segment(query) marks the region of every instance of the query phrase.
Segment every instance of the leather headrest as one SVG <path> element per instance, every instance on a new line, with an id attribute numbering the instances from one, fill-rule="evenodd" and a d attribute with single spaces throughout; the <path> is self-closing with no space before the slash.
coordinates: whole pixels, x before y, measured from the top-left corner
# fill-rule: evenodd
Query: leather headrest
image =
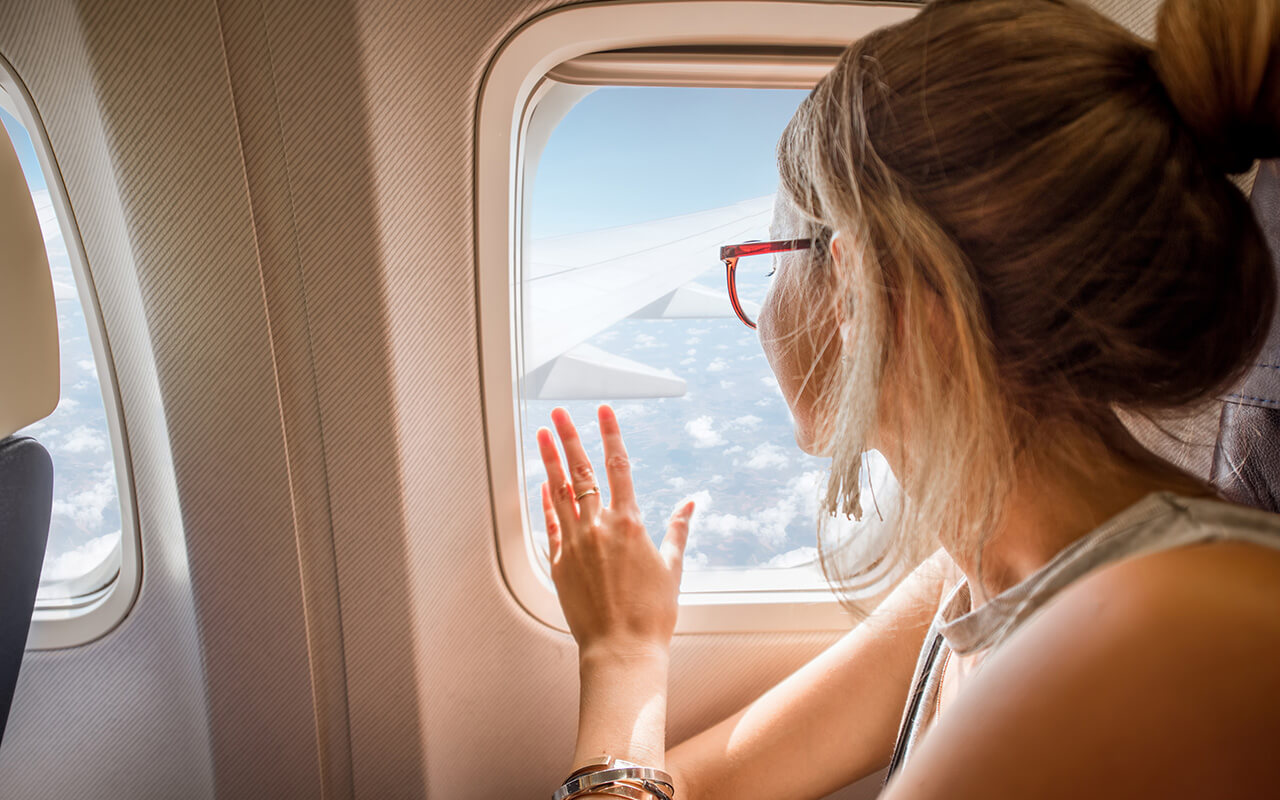
<path id="1" fill-rule="evenodd" d="M 1280 408 L 1280 303 L 1277 303 L 1276 315 L 1272 321 L 1268 339 L 1254 366 L 1245 376 L 1242 383 L 1224 398 L 1237 403 L 1265 408 Z M 1255 215 L 1270 248 L 1278 279 L 1280 279 L 1280 160 L 1261 161 L 1252 189 L 1251 202 Z"/>
<path id="2" fill-rule="evenodd" d="M 1254 212 L 1272 252 L 1273 260 L 1280 260 L 1280 159 L 1260 162 L 1251 197 Z"/>
<path id="3" fill-rule="evenodd" d="M 0 136 L 0 297 L 0 439 L 49 415 L 57 406 L 60 392 L 58 331 L 52 279 L 36 210 L 16 153 L 8 136 Z"/>

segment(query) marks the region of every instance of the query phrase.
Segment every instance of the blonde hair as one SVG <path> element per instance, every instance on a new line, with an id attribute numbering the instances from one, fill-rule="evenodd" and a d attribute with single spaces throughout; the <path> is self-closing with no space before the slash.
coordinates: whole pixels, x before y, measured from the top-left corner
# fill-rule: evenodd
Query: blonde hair
<path id="1" fill-rule="evenodd" d="M 1072 0 L 952 0 L 933 3 L 907 23 L 880 30 L 853 44 L 798 110 L 778 145 L 782 193 L 814 226 L 840 232 L 839 257 L 828 262 L 835 298 L 810 296 L 808 302 L 836 302 L 841 366 L 821 395 L 822 437 L 833 460 L 825 502 L 830 513 L 861 516 L 859 468 L 869 447 L 889 447 L 903 493 L 895 530 L 876 554 L 848 563 L 849 540 L 819 545 L 829 582 L 847 599 L 883 577 L 887 565 L 913 566 L 942 542 L 980 557 L 984 535 L 997 528 L 1028 443 L 1050 444 L 1061 461 L 1087 470 L 1091 442 L 1139 460 L 1116 417 L 1117 409 L 1144 412 L 1178 407 L 1204 398 L 1237 378 L 1264 341 L 1275 301 L 1275 282 L 1265 242 L 1244 198 L 1225 175 L 1280 152 L 1280 6 L 1248 0 L 1169 0 L 1161 14 L 1156 48 L 1096 12 Z"/>

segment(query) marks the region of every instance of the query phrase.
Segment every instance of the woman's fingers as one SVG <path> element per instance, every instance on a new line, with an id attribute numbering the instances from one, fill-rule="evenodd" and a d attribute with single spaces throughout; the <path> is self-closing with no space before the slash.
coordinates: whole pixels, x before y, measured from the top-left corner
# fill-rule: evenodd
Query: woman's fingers
<path id="1" fill-rule="evenodd" d="M 562 530 L 569 527 L 572 522 L 576 521 L 576 514 L 572 488 L 565 475 L 551 432 L 545 428 L 540 428 L 536 435 L 539 451 L 547 476 L 547 483 L 551 504 L 558 517 Z"/>
<path id="2" fill-rule="evenodd" d="M 541 497 L 546 529 L 548 537 L 548 559 L 553 565 L 558 561 L 562 542 L 561 528 L 552 500 L 550 488 L 548 483 L 544 482 L 541 485 Z"/>
<path id="3" fill-rule="evenodd" d="M 590 520 L 594 519 L 601 505 L 601 498 L 593 469 L 582 445 L 575 427 L 567 411 L 562 408 L 555 408 L 552 413 L 552 418 L 564 450 L 574 496 L 577 501 L 580 518 Z"/>
<path id="4" fill-rule="evenodd" d="M 608 405 L 601 405 L 598 410 L 598 418 L 603 444 L 606 470 L 610 491 L 610 508 L 632 507 L 636 504 L 629 460 L 615 413 Z"/>
<path id="5" fill-rule="evenodd" d="M 691 500 L 686 502 L 675 511 L 669 521 L 667 530 L 659 550 L 669 570 L 677 573 L 681 567 L 689 533 L 690 522 L 695 506 L 695 502 Z"/>

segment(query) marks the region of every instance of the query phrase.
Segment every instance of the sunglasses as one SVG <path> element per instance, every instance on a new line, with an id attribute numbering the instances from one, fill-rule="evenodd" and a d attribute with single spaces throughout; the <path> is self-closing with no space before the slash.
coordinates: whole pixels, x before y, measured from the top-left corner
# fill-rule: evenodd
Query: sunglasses
<path id="1" fill-rule="evenodd" d="M 744 243 L 727 245 L 720 249 L 720 258 L 725 265 L 730 302 L 738 318 L 751 329 L 756 329 L 756 318 L 760 309 L 755 304 L 745 305 L 739 297 L 736 275 L 739 259 L 747 257 L 808 249 L 817 246 L 818 239 L 789 239 L 770 241 L 752 241 Z"/>

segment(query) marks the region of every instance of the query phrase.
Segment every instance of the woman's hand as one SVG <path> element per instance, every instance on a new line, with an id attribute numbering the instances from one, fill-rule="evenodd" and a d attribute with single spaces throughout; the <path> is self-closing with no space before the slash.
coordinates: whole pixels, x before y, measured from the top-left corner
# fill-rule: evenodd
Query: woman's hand
<path id="1" fill-rule="evenodd" d="M 551 574 L 567 621 L 583 656 L 597 649 L 621 657 L 668 648 L 676 622 L 683 555 L 694 504 L 686 501 L 671 518 L 661 547 L 655 547 L 644 527 L 633 489 L 630 465 L 615 415 L 610 407 L 602 404 L 597 414 L 603 441 L 610 502 L 605 506 L 591 465 L 567 411 L 557 407 L 551 417 L 564 449 L 568 467 L 567 477 L 550 430 L 543 428 L 536 435 L 548 479 L 542 486 L 542 501 L 550 547 Z"/>

